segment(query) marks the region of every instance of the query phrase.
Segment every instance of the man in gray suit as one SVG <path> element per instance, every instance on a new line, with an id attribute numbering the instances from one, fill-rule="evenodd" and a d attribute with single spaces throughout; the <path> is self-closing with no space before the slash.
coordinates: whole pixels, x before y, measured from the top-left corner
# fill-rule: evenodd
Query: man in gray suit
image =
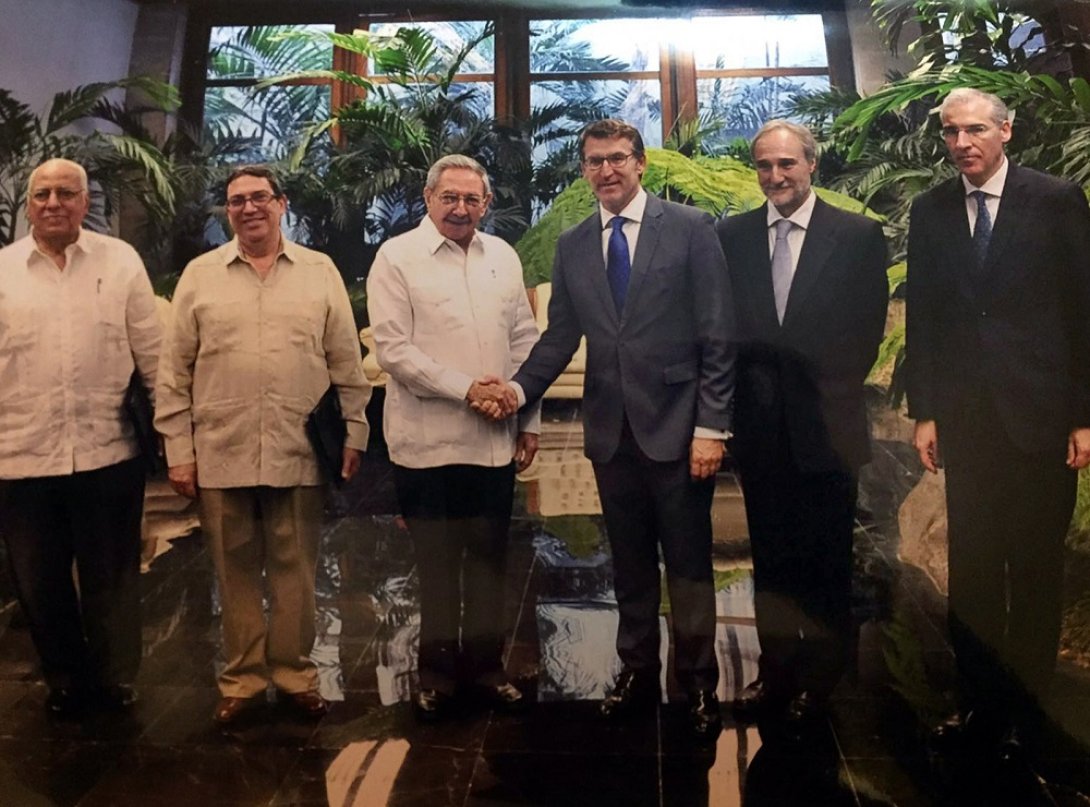
<path id="1" fill-rule="evenodd" d="M 607 719 L 618 719 L 659 699 L 660 545 L 670 594 L 677 679 L 688 694 L 691 727 L 699 738 L 712 738 L 719 734 L 718 667 L 714 651 L 715 612 L 711 557 L 710 503 L 731 422 L 730 407 L 733 390 L 732 312 L 727 270 L 711 217 L 697 209 L 651 197 L 640 186 L 646 160 L 640 132 L 621 121 L 608 119 L 589 124 L 579 137 L 583 172 L 601 206 L 591 217 L 559 236 L 554 264 L 548 328 L 513 379 L 521 403 L 536 401 L 565 368 L 585 334 L 588 343 L 584 403 L 585 453 L 593 462 L 613 557 L 615 586 L 620 620 L 616 647 L 624 668 L 600 710 Z"/>

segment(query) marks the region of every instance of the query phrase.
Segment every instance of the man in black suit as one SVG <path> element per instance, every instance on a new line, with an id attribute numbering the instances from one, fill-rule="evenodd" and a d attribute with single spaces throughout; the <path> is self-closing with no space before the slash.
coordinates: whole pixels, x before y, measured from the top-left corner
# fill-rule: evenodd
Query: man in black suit
<path id="1" fill-rule="evenodd" d="M 959 714 L 945 728 L 958 729 L 972 710 L 982 738 L 999 739 L 1001 754 L 1017 747 L 1019 729 L 1037 724 L 1038 704 L 1053 671 L 1059 638 L 1064 541 L 1075 501 L 1076 472 L 1090 461 L 1090 214 L 1084 194 L 1075 184 L 1010 163 L 1003 153 L 1012 128 L 1001 99 L 969 88 L 951 91 L 940 108 L 943 138 L 960 175 L 917 197 L 912 205 L 908 244 L 907 357 L 909 414 L 916 419 L 915 444 L 924 467 L 935 473 L 941 461 L 946 471 L 949 549 L 949 623 L 959 671 Z"/>
<path id="2" fill-rule="evenodd" d="M 718 230 L 730 271 L 739 341 L 732 454 L 739 466 L 753 553 L 756 619 L 761 649 L 759 676 L 734 702 L 739 717 L 751 717 L 774 706 L 796 722 L 817 715 L 844 670 L 849 642 L 852 547 L 858 469 L 871 458 L 863 387 L 882 337 L 888 300 L 886 243 L 879 222 L 829 206 L 810 187 L 816 165 L 816 143 L 806 127 L 776 119 L 760 129 L 751 146 L 760 185 L 769 202 L 761 208 L 721 220 Z"/>
<path id="3" fill-rule="evenodd" d="M 636 128 L 615 119 L 591 123 L 579 137 L 583 171 L 601 206 L 591 217 L 560 235 L 554 263 L 548 328 L 512 380 L 529 402 L 536 401 L 569 363 L 584 334 L 587 340 L 587 369 L 583 409 L 586 454 L 593 462 L 611 548 L 620 621 L 616 646 L 624 668 L 600 708 L 605 718 L 617 719 L 659 698 L 660 545 L 670 594 L 676 674 L 689 696 L 690 723 L 698 738 L 712 738 L 719 733 L 718 664 L 714 650 L 715 612 L 711 554 L 710 503 L 728 432 L 733 384 L 732 319 L 728 276 L 711 217 L 696 209 L 649 196 L 639 184 L 646 164 L 642 139 Z"/>

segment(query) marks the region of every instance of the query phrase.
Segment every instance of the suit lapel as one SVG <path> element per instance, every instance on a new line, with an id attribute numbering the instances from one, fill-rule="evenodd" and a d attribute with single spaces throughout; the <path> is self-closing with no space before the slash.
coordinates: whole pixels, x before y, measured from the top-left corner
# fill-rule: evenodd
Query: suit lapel
<path id="1" fill-rule="evenodd" d="M 621 322 L 632 306 L 632 302 L 638 295 L 646 276 L 661 233 L 663 210 L 663 203 L 658 197 L 648 194 L 647 200 L 635 250 L 624 308 L 621 315 Z M 608 282 L 606 286 L 608 292 Z"/>
<path id="2" fill-rule="evenodd" d="M 789 293 L 783 323 L 786 328 L 797 316 L 800 310 L 805 304 L 806 299 L 816 286 L 837 242 L 837 229 L 835 220 L 826 204 L 819 197 L 815 202 L 815 206 L 804 238 L 803 245 Z"/>
<path id="3" fill-rule="evenodd" d="M 589 283 L 599 300 L 599 307 L 606 311 L 610 321 L 615 327 L 620 323 L 608 281 L 602 247 L 602 231 L 600 211 L 596 204 L 594 213 L 579 226 L 578 241 L 578 250 L 587 256 L 585 264 Z"/>
<path id="4" fill-rule="evenodd" d="M 947 223 L 947 232 L 950 237 L 950 242 L 942 247 L 950 255 L 950 264 L 954 269 L 956 282 L 966 296 L 971 297 L 975 296 L 975 289 L 972 278 L 976 265 L 976 258 L 972 243 L 967 211 L 965 187 L 959 174 L 940 187 L 936 203 L 936 211 L 940 221 Z"/>
<path id="5" fill-rule="evenodd" d="M 1005 270 L 1014 264 L 1003 259 L 1015 234 L 1028 218 L 1024 212 L 1030 208 L 1029 198 L 1030 194 L 1025 181 L 1025 174 L 1011 162 L 1008 168 L 1008 173 L 989 245 L 986 261 L 981 273 L 981 289 L 996 288 L 1001 284 Z"/>
<path id="6" fill-rule="evenodd" d="M 771 260 L 768 243 L 767 204 L 749 213 L 743 214 L 746 218 L 740 233 L 741 243 L 751 245 L 744 270 L 749 277 L 752 290 L 751 300 L 753 318 L 763 333 L 775 333 L 780 327 L 776 310 L 775 297 L 771 273 Z"/>

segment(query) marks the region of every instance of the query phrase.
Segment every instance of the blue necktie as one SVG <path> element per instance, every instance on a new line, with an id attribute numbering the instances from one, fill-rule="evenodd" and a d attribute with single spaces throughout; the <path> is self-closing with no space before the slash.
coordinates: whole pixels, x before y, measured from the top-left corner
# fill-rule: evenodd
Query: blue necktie
<path id="1" fill-rule="evenodd" d="M 969 194 L 975 198 L 977 206 L 977 215 L 972 240 L 974 252 L 979 266 L 983 266 L 985 261 L 992 232 L 992 224 L 989 212 L 986 205 L 986 196 L 985 192 L 978 190 Z"/>
<path id="2" fill-rule="evenodd" d="M 612 229 L 609 239 L 607 250 L 607 276 L 618 315 L 622 311 L 625 301 L 631 268 L 628 242 L 622 228 L 626 220 L 620 216 L 616 216 L 609 222 Z"/>

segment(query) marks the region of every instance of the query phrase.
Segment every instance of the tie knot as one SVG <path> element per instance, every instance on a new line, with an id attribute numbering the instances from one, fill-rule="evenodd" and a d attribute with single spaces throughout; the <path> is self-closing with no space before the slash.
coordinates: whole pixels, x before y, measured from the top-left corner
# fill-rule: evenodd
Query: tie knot
<path id="1" fill-rule="evenodd" d="M 610 221 L 610 225 L 613 231 L 616 232 L 620 231 L 624 224 L 626 220 L 623 216 L 616 216 Z"/>
<path id="2" fill-rule="evenodd" d="M 793 227 L 793 223 L 788 219 L 780 219 L 775 223 L 776 231 L 776 238 L 779 239 L 785 238 Z"/>
<path id="3" fill-rule="evenodd" d="M 987 195 L 984 191 L 980 190 L 976 190 L 969 194 L 975 199 L 978 209 L 986 204 Z"/>

